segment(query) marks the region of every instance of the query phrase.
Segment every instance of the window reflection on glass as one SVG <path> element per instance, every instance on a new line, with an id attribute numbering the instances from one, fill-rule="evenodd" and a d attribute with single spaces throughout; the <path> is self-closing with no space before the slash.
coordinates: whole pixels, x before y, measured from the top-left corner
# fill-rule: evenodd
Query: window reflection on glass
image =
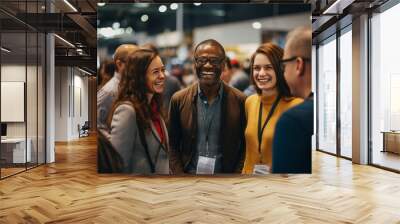
<path id="1" fill-rule="evenodd" d="M 334 37 L 333 40 L 325 44 L 319 46 L 318 51 L 318 67 L 318 79 L 319 77 L 318 86 L 318 105 L 319 103 L 318 113 L 319 117 L 318 126 L 319 133 L 318 134 L 318 148 L 321 150 L 333 153 L 336 153 L 336 83 L 336 41 Z"/>
<path id="2" fill-rule="evenodd" d="M 340 98 L 340 117 L 341 125 L 340 123 L 341 130 L 340 135 L 341 133 L 341 155 L 347 157 L 352 158 L 352 34 L 351 30 L 341 35 L 340 40 Z"/>

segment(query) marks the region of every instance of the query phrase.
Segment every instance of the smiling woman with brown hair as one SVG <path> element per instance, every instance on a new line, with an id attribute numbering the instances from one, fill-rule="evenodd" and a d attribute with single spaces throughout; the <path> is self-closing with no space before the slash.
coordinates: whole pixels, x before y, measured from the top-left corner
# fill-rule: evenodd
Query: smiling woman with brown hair
<path id="1" fill-rule="evenodd" d="M 168 155 L 168 136 L 165 124 L 160 112 L 161 98 L 161 94 L 164 90 L 165 72 L 165 67 L 157 53 L 148 49 L 141 49 L 129 55 L 126 68 L 119 87 L 119 93 L 108 120 L 109 132 L 105 134 L 115 149 L 119 154 L 123 161 L 123 172 L 127 173 L 150 174 L 148 173 L 169 174 Z"/>
<path id="2" fill-rule="evenodd" d="M 276 123 L 281 115 L 290 108 L 302 102 L 301 99 L 291 97 L 289 89 L 284 79 L 280 65 L 280 61 L 283 55 L 283 49 L 276 45 L 271 43 L 267 43 L 260 46 L 252 56 L 250 64 L 251 72 L 250 77 L 255 87 L 257 93 L 247 98 L 245 105 L 247 124 L 245 131 L 246 147 L 246 156 L 242 173 L 245 174 L 263 174 L 268 173 L 271 166 L 272 156 L 272 142 Z"/>

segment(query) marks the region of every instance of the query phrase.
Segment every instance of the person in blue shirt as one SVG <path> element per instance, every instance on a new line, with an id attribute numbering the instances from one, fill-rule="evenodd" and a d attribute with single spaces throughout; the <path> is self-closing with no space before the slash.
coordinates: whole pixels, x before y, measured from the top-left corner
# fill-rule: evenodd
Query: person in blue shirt
<path id="1" fill-rule="evenodd" d="M 299 27 L 292 31 L 288 34 L 283 57 L 281 63 L 285 79 L 290 89 L 291 95 L 303 98 L 304 102 L 292 108 L 284 113 L 279 120 L 276 126 L 273 144 L 272 159 L 272 173 L 311 173 L 311 159 L 313 127 L 313 94 L 311 91 L 311 63 L 312 33 L 310 27 Z"/>

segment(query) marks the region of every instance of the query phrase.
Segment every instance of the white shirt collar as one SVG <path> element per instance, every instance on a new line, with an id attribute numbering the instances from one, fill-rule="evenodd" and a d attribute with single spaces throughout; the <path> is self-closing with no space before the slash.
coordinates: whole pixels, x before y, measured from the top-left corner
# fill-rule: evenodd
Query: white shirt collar
<path id="1" fill-rule="evenodd" d="M 121 74 L 115 71 L 114 76 L 116 78 L 119 80 L 121 80 Z"/>

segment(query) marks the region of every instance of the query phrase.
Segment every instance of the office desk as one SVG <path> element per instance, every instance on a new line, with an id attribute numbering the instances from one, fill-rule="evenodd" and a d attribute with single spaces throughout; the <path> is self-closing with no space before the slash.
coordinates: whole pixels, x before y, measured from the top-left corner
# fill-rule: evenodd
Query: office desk
<path id="1" fill-rule="evenodd" d="M 384 131 L 380 133 L 383 133 L 383 152 L 390 152 L 400 154 L 400 131 Z"/>
<path id="2" fill-rule="evenodd" d="M 20 163 L 31 162 L 31 148 L 32 142 L 30 138 L 27 138 L 27 143 L 26 152 L 25 149 L 25 138 L 8 138 L 4 139 L 1 139 L 1 154 L 2 160 L 5 160 L 5 163 Z"/>

